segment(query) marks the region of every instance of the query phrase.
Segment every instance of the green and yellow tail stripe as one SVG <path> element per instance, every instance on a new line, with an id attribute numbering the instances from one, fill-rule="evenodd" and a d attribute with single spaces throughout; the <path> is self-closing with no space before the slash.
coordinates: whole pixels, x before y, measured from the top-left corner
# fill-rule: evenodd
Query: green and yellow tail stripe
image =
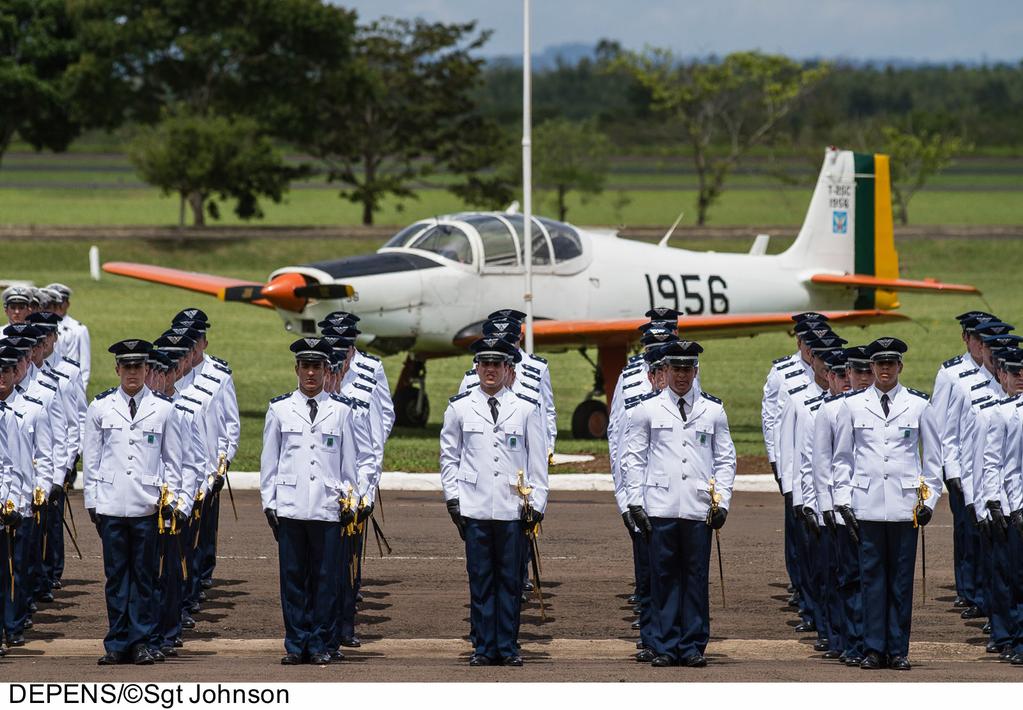
<path id="1" fill-rule="evenodd" d="M 856 176 L 855 199 L 855 274 L 874 276 L 882 278 L 897 278 L 899 274 L 898 256 L 894 243 L 894 233 L 891 203 L 890 164 L 888 155 L 854 153 L 854 165 Z M 859 309 L 896 309 L 899 305 L 896 292 L 869 288 L 861 288 L 855 306 Z"/>

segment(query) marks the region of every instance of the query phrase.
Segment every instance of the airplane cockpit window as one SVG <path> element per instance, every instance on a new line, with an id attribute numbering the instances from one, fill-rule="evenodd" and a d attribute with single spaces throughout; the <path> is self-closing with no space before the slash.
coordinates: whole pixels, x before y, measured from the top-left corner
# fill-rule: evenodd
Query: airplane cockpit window
<path id="1" fill-rule="evenodd" d="M 406 246 L 432 252 L 458 263 L 471 264 L 473 260 L 472 249 L 467 235 L 456 227 L 451 225 L 441 224 L 429 229 Z"/>
<path id="2" fill-rule="evenodd" d="M 429 226 L 423 222 L 417 222 L 399 231 L 398 233 L 385 243 L 384 248 L 399 248 L 407 246 L 407 242 L 419 233 Z"/>
<path id="3" fill-rule="evenodd" d="M 576 231 L 566 224 L 543 218 L 538 219 L 547 230 L 550 237 L 556 262 L 563 262 L 581 256 L 583 252 L 581 239 Z"/>
<path id="4" fill-rule="evenodd" d="M 489 215 L 475 215 L 463 219 L 476 229 L 482 240 L 484 252 L 484 262 L 487 266 L 502 267 L 513 267 L 518 265 L 518 256 L 515 241 L 507 225 L 496 217 Z"/>
<path id="5" fill-rule="evenodd" d="M 532 265 L 551 265 L 550 250 L 547 238 L 544 232 L 534 217 L 532 229 Z M 520 244 L 520 253 L 524 251 L 525 246 L 524 244 L 523 217 L 520 215 L 505 215 L 505 217 L 513 226 L 519 236 Z"/>

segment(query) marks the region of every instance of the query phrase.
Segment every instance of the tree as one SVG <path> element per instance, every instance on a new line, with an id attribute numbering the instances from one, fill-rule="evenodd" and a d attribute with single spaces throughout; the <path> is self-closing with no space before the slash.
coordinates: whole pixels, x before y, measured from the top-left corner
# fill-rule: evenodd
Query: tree
<path id="1" fill-rule="evenodd" d="M 564 119 L 552 119 L 539 125 L 534 134 L 534 167 L 536 183 L 540 186 L 554 190 L 560 220 L 564 221 L 567 213 L 566 196 L 569 191 L 575 190 L 587 195 L 599 194 L 604 188 L 609 168 L 609 156 L 611 144 L 607 137 L 596 128 L 595 121 L 575 122 Z"/>
<path id="2" fill-rule="evenodd" d="M 37 150 L 48 149 L 62 152 L 81 129 L 69 112 L 66 97 L 65 70 L 77 57 L 78 50 L 74 32 L 66 12 L 64 0 L 0 0 L 0 161 L 17 132 Z"/>
<path id="3" fill-rule="evenodd" d="M 892 200 L 896 218 L 903 225 L 908 224 L 908 205 L 912 198 L 926 183 L 929 178 L 951 165 L 953 156 L 973 148 L 959 137 L 924 131 L 902 130 L 893 126 L 884 126 L 882 130 L 885 151 L 890 157 Z"/>
<path id="4" fill-rule="evenodd" d="M 412 182 L 446 168 L 468 176 L 465 183 L 451 187 L 480 201 L 497 201 L 511 194 L 502 179 L 486 175 L 486 168 L 497 161 L 500 146 L 495 144 L 496 126 L 478 115 L 474 93 L 480 77 L 482 60 L 472 55 L 490 37 L 488 32 L 476 32 L 475 23 L 445 24 L 387 18 L 358 29 L 355 51 L 354 76 L 331 76 L 306 111 L 316 125 L 293 140 L 326 166 L 328 179 L 345 185 L 340 195 L 362 206 L 362 223 L 369 225 L 386 195 L 413 198 Z"/>
<path id="5" fill-rule="evenodd" d="M 642 54 L 623 52 L 613 66 L 628 72 L 651 93 L 652 109 L 680 129 L 683 141 L 691 148 L 698 184 L 697 223 L 705 225 L 710 206 L 721 196 L 726 178 L 750 149 L 769 142 L 777 125 L 828 71 L 826 65 L 805 68 L 783 56 L 748 52 L 732 53 L 719 62 L 679 63 L 668 50 L 654 49 Z"/>
<path id="6" fill-rule="evenodd" d="M 161 188 L 164 194 L 178 193 L 182 201 L 191 207 L 195 226 L 204 226 L 206 214 L 219 220 L 220 212 L 217 200 L 236 199 L 235 214 L 244 219 L 263 216 L 258 199 L 264 196 L 279 204 L 291 180 L 307 174 L 307 169 L 287 167 L 269 138 L 261 133 L 260 127 L 253 119 L 187 116 L 169 116 L 154 127 L 144 129 L 129 148 L 129 158 L 145 181 Z M 183 209 L 179 224 L 183 224 Z"/>

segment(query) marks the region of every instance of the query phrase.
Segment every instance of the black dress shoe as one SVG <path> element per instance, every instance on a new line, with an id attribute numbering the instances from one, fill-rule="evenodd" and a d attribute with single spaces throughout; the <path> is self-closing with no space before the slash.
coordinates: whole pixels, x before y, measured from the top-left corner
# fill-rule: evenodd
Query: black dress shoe
<path id="1" fill-rule="evenodd" d="M 1010 662 L 1012 665 L 1023 666 L 1023 654 L 1016 653 L 1011 659 Z"/>
<path id="2" fill-rule="evenodd" d="M 521 604 L 527 604 L 529 601 L 529 595 L 525 593 L 521 593 L 521 598 L 520 600 Z"/>
<path id="3" fill-rule="evenodd" d="M 330 658 L 331 662 L 341 662 L 345 660 L 344 654 L 339 650 L 335 650 L 330 653 Z"/>
<path id="4" fill-rule="evenodd" d="M 795 594 L 796 590 L 794 586 L 790 584 L 786 588 L 787 593 L 791 594 Z"/>
<path id="5" fill-rule="evenodd" d="M 638 620 L 637 620 L 633 622 L 632 621 L 631 628 L 635 630 L 639 630 L 641 627 L 640 621 Z"/>
<path id="6" fill-rule="evenodd" d="M 860 664 L 860 668 L 866 670 L 877 670 L 883 668 L 884 664 L 880 654 L 873 652 L 868 652 Z"/>
<path id="7" fill-rule="evenodd" d="M 357 603 L 360 603 L 364 601 L 364 598 L 361 592 L 357 592 L 356 595 L 355 599 Z"/>
<path id="8" fill-rule="evenodd" d="M 135 665 L 153 665 L 155 661 L 146 648 L 142 646 L 137 646 L 133 652 L 131 662 Z"/>
<path id="9" fill-rule="evenodd" d="M 117 665 L 122 662 L 122 654 L 115 652 L 109 652 L 97 660 L 97 664 L 102 666 Z"/>
<path id="10" fill-rule="evenodd" d="M 178 657 L 179 655 L 177 651 L 172 645 L 168 645 L 160 647 L 159 652 L 166 658 Z"/>
<path id="11" fill-rule="evenodd" d="M 983 616 L 979 608 L 975 606 L 971 606 L 963 610 L 960 615 L 962 619 L 972 619 L 979 618 Z"/>
<path id="12" fill-rule="evenodd" d="M 506 666 L 519 667 L 523 666 L 523 659 L 518 655 L 515 655 L 506 657 L 502 660 L 502 665 Z"/>
<path id="13" fill-rule="evenodd" d="M 198 595 L 198 600 L 199 602 L 203 602 L 207 601 L 207 596 L 205 592 L 206 591 L 200 591 Z"/>
<path id="14" fill-rule="evenodd" d="M 638 603 L 641 601 L 639 595 L 635 594 L 630 594 L 627 599 L 627 603 L 633 605 Z"/>
<path id="15" fill-rule="evenodd" d="M 13 636 L 8 636 L 8 647 L 17 647 L 24 646 L 25 642 L 24 635 L 19 633 Z"/>
<path id="16" fill-rule="evenodd" d="M 893 657 L 889 665 L 892 670 L 905 671 L 911 670 L 911 665 L 907 658 L 902 656 Z"/>
<path id="17" fill-rule="evenodd" d="M 953 607 L 958 608 L 967 608 L 973 605 L 969 601 L 962 597 L 957 596 L 953 603 Z"/>
<path id="18" fill-rule="evenodd" d="M 33 628 L 34 627 L 34 623 L 32 619 L 31 618 L 27 618 L 23 625 L 23 629 L 25 630 L 29 630 Z"/>
<path id="19" fill-rule="evenodd" d="M 986 653 L 996 654 L 1001 652 L 1001 647 L 993 641 L 989 641 L 986 645 L 985 649 Z"/>
<path id="20" fill-rule="evenodd" d="M 637 662 L 644 663 L 649 663 L 655 659 L 656 655 L 652 650 L 648 649 L 644 649 L 637 652 L 634 657 Z"/>
<path id="21" fill-rule="evenodd" d="M 829 647 L 828 639 L 821 639 L 814 643 L 813 647 L 815 651 L 822 652 L 827 651 Z"/>
<path id="22" fill-rule="evenodd" d="M 150 655 L 155 662 L 163 662 L 167 659 L 162 652 L 158 650 L 152 650 L 148 650 Z"/>
<path id="23" fill-rule="evenodd" d="M 636 605 L 632 607 L 632 611 L 635 615 L 639 615 L 642 613 L 642 609 L 641 605 Z"/>
<path id="24" fill-rule="evenodd" d="M 808 633 L 817 631 L 815 624 L 808 622 L 803 622 L 796 626 L 794 630 L 800 633 Z"/>
<path id="25" fill-rule="evenodd" d="M 328 653 L 320 653 L 311 655 L 309 661 L 311 665 L 324 666 L 329 665 L 331 661 L 331 655 Z"/>
<path id="26" fill-rule="evenodd" d="M 47 591 L 42 593 L 37 597 L 37 601 L 45 603 L 52 603 L 54 600 L 53 592 Z"/>
<path id="27" fill-rule="evenodd" d="M 847 657 L 844 661 L 845 665 L 851 667 L 856 667 L 860 666 L 864 657 L 854 654 Z"/>
<path id="28" fill-rule="evenodd" d="M 525 581 L 523 585 L 523 590 L 526 592 L 530 592 L 534 591 L 534 584 L 530 581 Z"/>
<path id="29" fill-rule="evenodd" d="M 823 658 L 827 660 L 834 660 L 842 658 L 842 652 L 835 650 L 829 650 L 824 653 Z"/>
<path id="30" fill-rule="evenodd" d="M 990 622 L 986 622 L 983 626 L 982 625 L 981 632 L 985 634 L 990 634 L 992 630 L 992 628 Z"/>
<path id="31" fill-rule="evenodd" d="M 341 645 L 345 647 L 356 648 L 361 647 L 361 640 L 356 636 L 351 637 L 342 638 Z"/>
<path id="32" fill-rule="evenodd" d="M 487 656 L 474 654 L 470 658 L 468 663 L 472 667 L 491 666 L 491 660 Z"/>
<path id="33" fill-rule="evenodd" d="M 183 646 L 183 641 L 179 638 L 174 638 L 174 647 L 177 648 L 182 648 Z"/>
<path id="34" fill-rule="evenodd" d="M 213 585 L 212 579 L 207 578 L 200 581 L 200 586 L 204 589 L 210 589 Z"/>
<path id="35" fill-rule="evenodd" d="M 5 645 L 4 645 L 2 641 L 0 641 L 0 658 L 1 658 L 7 655 L 7 649 Z"/>
<path id="36" fill-rule="evenodd" d="M 788 599 L 787 604 L 790 607 L 797 608 L 800 604 L 800 600 L 798 595 L 794 591 Z"/>
<path id="37" fill-rule="evenodd" d="M 181 625 L 183 629 L 194 629 L 196 625 L 195 621 L 189 614 L 183 614 L 181 621 Z"/>
<path id="38" fill-rule="evenodd" d="M 302 657 L 298 654 L 292 653 L 288 653 L 282 657 L 280 661 L 281 665 L 291 666 L 298 665 L 302 664 Z"/>
<path id="39" fill-rule="evenodd" d="M 201 611 L 200 603 L 196 602 L 187 607 L 187 611 L 191 614 L 195 614 Z"/>
<path id="40" fill-rule="evenodd" d="M 999 660 L 1006 661 L 1010 661 L 1015 654 L 1011 645 L 1009 644 L 1004 645 L 1000 654 L 999 655 Z"/>
<path id="41" fill-rule="evenodd" d="M 651 662 L 651 667 L 668 667 L 676 665 L 675 659 L 667 655 L 657 655 Z"/>
<path id="42" fill-rule="evenodd" d="M 707 659 L 701 654 L 697 653 L 688 656 L 682 659 L 679 665 L 691 668 L 701 668 L 707 666 Z"/>
<path id="43" fill-rule="evenodd" d="M 34 613 L 38 611 L 38 607 L 35 601 L 34 600 L 29 602 L 29 611 L 30 613 Z"/>
<path id="44" fill-rule="evenodd" d="M 50 584 L 51 589 L 59 590 L 63 588 L 63 583 L 59 580 L 52 580 Z"/>

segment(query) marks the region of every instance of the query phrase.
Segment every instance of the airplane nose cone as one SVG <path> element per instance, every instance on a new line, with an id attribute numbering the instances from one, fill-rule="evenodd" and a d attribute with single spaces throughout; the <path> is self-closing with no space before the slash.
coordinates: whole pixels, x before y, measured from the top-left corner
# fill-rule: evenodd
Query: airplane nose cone
<path id="1" fill-rule="evenodd" d="M 306 304 L 307 298 L 295 296 L 295 289 L 300 288 L 306 285 L 306 279 L 299 273 L 284 273 L 275 277 L 261 289 L 261 296 L 278 308 L 294 312 L 301 312 Z"/>

